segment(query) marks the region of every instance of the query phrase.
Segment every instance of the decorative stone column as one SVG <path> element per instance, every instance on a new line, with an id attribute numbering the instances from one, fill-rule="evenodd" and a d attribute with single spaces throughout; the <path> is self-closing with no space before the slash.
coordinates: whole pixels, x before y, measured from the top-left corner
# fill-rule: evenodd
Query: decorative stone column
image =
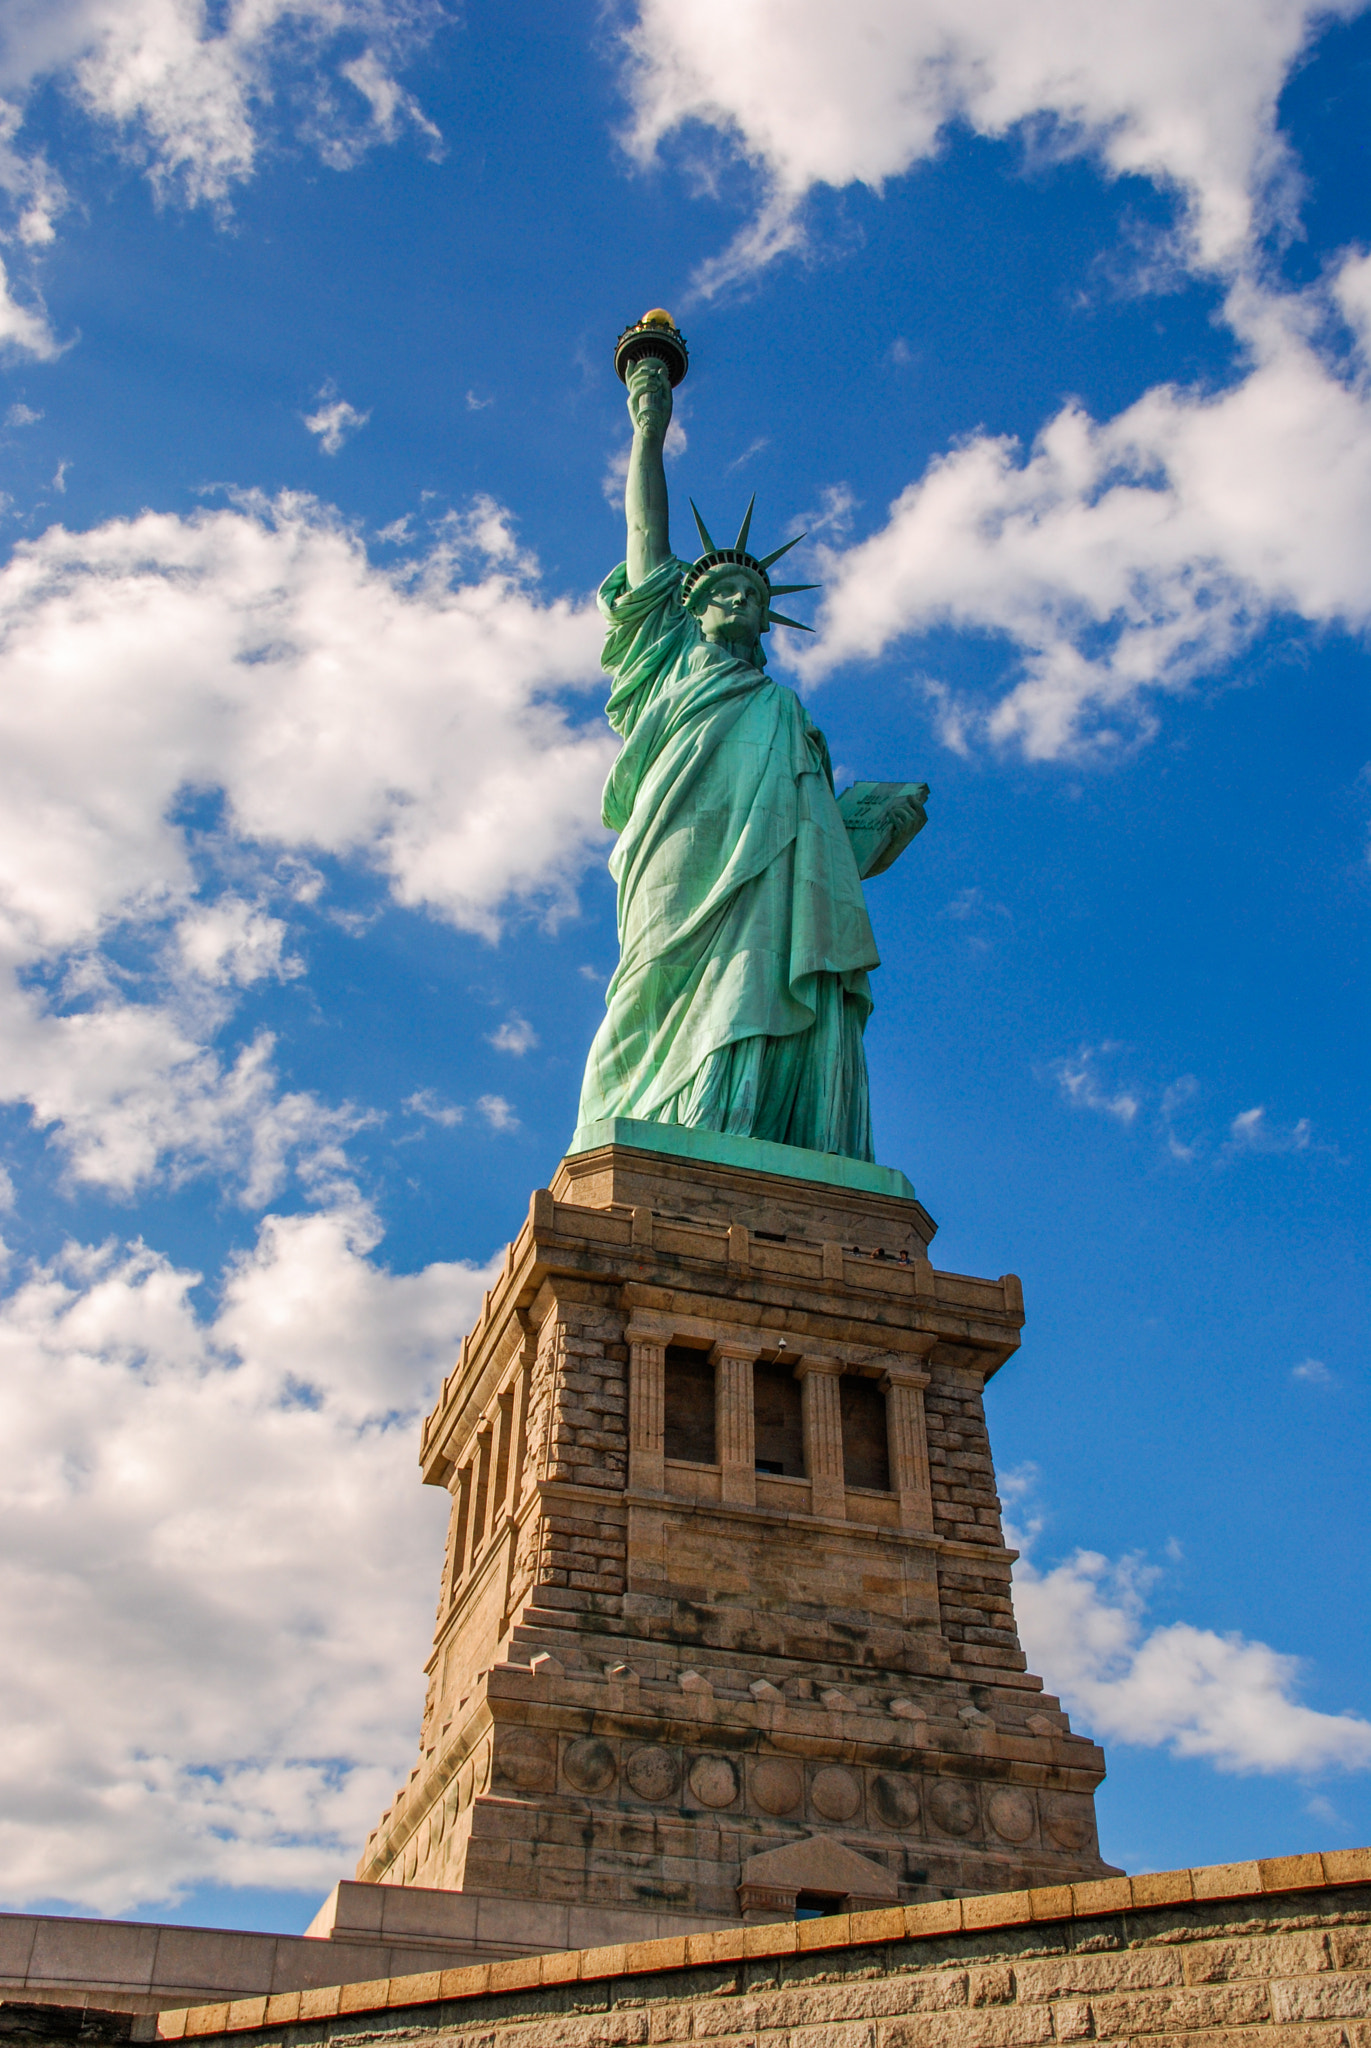
<path id="1" fill-rule="evenodd" d="M 751 1506 L 756 1504 L 755 1429 L 753 1367 L 761 1346 L 742 1340 L 728 1338 L 717 1341 L 710 1351 L 716 1374 L 716 1443 L 721 1472 L 721 1500 L 724 1505 Z"/>
<path id="2" fill-rule="evenodd" d="M 898 1494 L 901 1528 L 931 1534 L 934 1526 L 923 1392 L 929 1383 L 929 1374 L 912 1363 L 890 1364 L 881 1377 L 886 1396 L 888 1454 L 892 1490 Z"/>
<path id="3" fill-rule="evenodd" d="M 493 1457 L 494 1433 L 489 1416 L 483 1418 L 477 1432 L 477 1450 L 474 1462 L 474 1502 L 471 1521 L 471 1538 L 468 1569 L 474 1567 L 484 1549 L 490 1521 L 494 1483 Z"/>
<path id="4" fill-rule="evenodd" d="M 802 1410 L 806 1468 L 811 1488 L 811 1511 L 816 1515 L 840 1519 L 846 1518 L 846 1503 L 840 1394 L 841 1361 L 833 1358 L 806 1355 L 794 1369 L 802 1387 Z"/>
<path id="5" fill-rule="evenodd" d="M 629 1370 L 629 1485 L 634 1491 L 664 1493 L 665 1344 L 659 1331 L 631 1327 L 625 1332 L 630 1351 Z"/>

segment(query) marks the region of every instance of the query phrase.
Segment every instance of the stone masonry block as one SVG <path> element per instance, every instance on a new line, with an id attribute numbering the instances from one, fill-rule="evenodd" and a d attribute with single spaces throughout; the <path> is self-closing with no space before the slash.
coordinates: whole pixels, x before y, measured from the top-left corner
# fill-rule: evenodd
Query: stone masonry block
<path id="1" fill-rule="evenodd" d="M 1062 2042 L 1074 2042 L 1090 2038 L 1095 2031 L 1092 2011 L 1088 2002 L 1064 2000 L 1052 2006 L 1052 2017 L 1056 2041 Z"/>
<path id="2" fill-rule="evenodd" d="M 1130 1879 L 1133 1904 L 1138 1909 L 1155 1908 L 1189 1901 L 1193 1897 L 1191 1871 L 1186 1870 L 1143 1874 Z"/>
<path id="3" fill-rule="evenodd" d="M 1263 1890 L 1269 1892 L 1320 1887 L 1324 1883 L 1323 1860 L 1317 1853 L 1262 1860 L 1258 1864 Z"/>
<path id="4" fill-rule="evenodd" d="M 969 1974 L 968 1991 L 968 2004 L 973 2007 L 1009 2004 L 1015 1999 L 1015 1972 L 1009 1965 L 995 1965 L 974 1970 Z"/>
<path id="5" fill-rule="evenodd" d="M 1191 1871 L 1195 1897 L 1222 1899 L 1259 1895 L 1262 1889 L 1259 1869 L 1255 1861 L 1207 1867 Z"/>
<path id="6" fill-rule="evenodd" d="M 648 2039 L 648 2016 L 646 2007 L 630 2008 L 617 2007 L 586 2014 L 564 2014 L 551 2018 L 497 2027 L 494 2037 L 496 2048 L 629 2048 Z"/>
<path id="7" fill-rule="evenodd" d="M 1329 1973 L 1324 1975 L 1276 1982 L 1271 1985 L 1272 2016 L 1279 2023 L 1350 2018 L 1371 2019 L 1371 1973 Z"/>
<path id="8" fill-rule="evenodd" d="M 917 2016 L 878 2022 L 878 2048 L 1037 2048 L 1053 2039 L 1050 2011 L 1045 2007 L 1022 2007 L 1016 2005 L 968 2011 L 924 2012 Z"/>
<path id="9" fill-rule="evenodd" d="M 1317 1928 L 1273 1936 L 1244 1936 L 1188 1944 L 1183 1952 L 1186 1982 L 1200 1984 L 1250 1978 L 1266 1979 L 1303 1976 L 1332 1968 L 1328 1933 Z"/>
<path id="10" fill-rule="evenodd" d="M 1106 1994 L 1183 1986 L 1185 1980 L 1182 1965 L 1183 1952 L 1175 1946 L 1086 1953 L 1075 1952 L 1049 1958 L 1024 1958 L 1014 1966 L 1020 2003 L 1036 2003 L 1063 1997 L 1095 1997 Z"/>
<path id="11" fill-rule="evenodd" d="M 1095 1997 L 1091 2002 L 1099 2037 L 1136 2036 L 1181 2032 L 1188 2036 L 1207 2031 L 1262 2024 L 1271 2018 L 1271 1998 L 1265 1983 L 1247 1982 L 1196 1990 L 1178 1989 Z"/>
<path id="12" fill-rule="evenodd" d="M 688 2004 L 664 2000 L 649 2007 L 649 2042 L 653 2044 L 669 2043 L 689 2039 L 692 2027 L 692 2012 Z"/>
<path id="13" fill-rule="evenodd" d="M 791 2029 L 788 2037 L 790 2048 L 875 2048 L 876 2025 L 870 2021 L 849 2021 Z"/>
<path id="14" fill-rule="evenodd" d="M 1371 1925 L 1334 1928 L 1329 1937 L 1334 1967 L 1340 1970 L 1371 1969 Z"/>

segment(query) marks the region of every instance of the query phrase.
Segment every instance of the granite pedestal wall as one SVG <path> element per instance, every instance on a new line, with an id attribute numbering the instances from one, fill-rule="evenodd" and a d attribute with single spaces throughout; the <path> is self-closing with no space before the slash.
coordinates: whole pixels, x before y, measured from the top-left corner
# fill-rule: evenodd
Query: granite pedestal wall
<path id="1" fill-rule="evenodd" d="M 1024 1318 L 1013 1275 L 989 1280 L 935 1271 L 926 1253 L 936 1227 L 901 1175 L 710 1140 L 712 1158 L 649 1149 L 696 1136 L 628 1125 L 564 1161 L 518 1237 L 422 1433 L 423 1477 L 453 1496 L 418 1763 L 365 1847 L 359 1879 L 690 1915 L 724 1924 L 1101 1877 L 1092 1796 L 1103 1759 L 1023 1659 L 981 1394 L 1013 1350 Z"/>

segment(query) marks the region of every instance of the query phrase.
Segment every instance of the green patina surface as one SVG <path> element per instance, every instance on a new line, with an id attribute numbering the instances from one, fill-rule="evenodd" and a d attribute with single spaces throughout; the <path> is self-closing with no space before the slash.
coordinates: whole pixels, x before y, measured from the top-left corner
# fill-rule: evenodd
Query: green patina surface
<path id="1" fill-rule="evenodd" d="M 618 889 L 619 964 L 608 988 L 606 1016 L 588 1057 L 578 1116 L 580 1132 L 617 1120 L 754 1142 L 828 1158 L 827 1171 L 796 1174 L 849 1186 L 838 1166 L 874 1160 L 863 1035 L 872 1007 L 868 973 L 880 964 L 862 891 L 862 876 L 884 871 L 924 823 L 922 784 L 864 784 L 837 800 L 827 745 L 793 691 L 766 676 L 762 637 L 772 624 L 771 597 L 800 586 L 771 586 L 768 563 L 746 552 L 751 510 L 733 547 L 718 550 L 701 524 L 706 554 L 692 567 L 671 552 L 662 447 L 671 412 L 671 383 L 664 363 L 649 355 L 626 371 L 634 434 L 626 489 L 627 558 L 604 582 L 598 600 L 608 623 L 603 662 L 612 679 L 607 716 L 625 743 L 606 786 L 602 817 L 619 836 L 610 864 Z"/>
<path id="2" fill-rule="evenodd" d="M 567 1149 L 568 1156 L 585 1153 L 610 1144 L 815 1182 L 904 1200 L 916 1200 L 915 1187 L 901 1171 L 872 1163 L 756 1138 L 734 1136 L 698 1127 L 671 1126 L 626 1118 L 612 1118 L 579 1126 Z"/>

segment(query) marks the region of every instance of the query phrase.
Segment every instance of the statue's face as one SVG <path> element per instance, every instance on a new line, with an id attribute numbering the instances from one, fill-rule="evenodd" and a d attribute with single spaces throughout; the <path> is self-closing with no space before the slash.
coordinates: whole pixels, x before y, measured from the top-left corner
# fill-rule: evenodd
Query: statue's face
<path id="1" fill-rule="evenodd" d="M 723 575 L 709 585 L 706 601 L 699 614 L 704 637 L 713 643 L 748 647 L 757 643 L 763 629 L 766 607 L 763 594 L 755 578 L 742 571 Z"/>

